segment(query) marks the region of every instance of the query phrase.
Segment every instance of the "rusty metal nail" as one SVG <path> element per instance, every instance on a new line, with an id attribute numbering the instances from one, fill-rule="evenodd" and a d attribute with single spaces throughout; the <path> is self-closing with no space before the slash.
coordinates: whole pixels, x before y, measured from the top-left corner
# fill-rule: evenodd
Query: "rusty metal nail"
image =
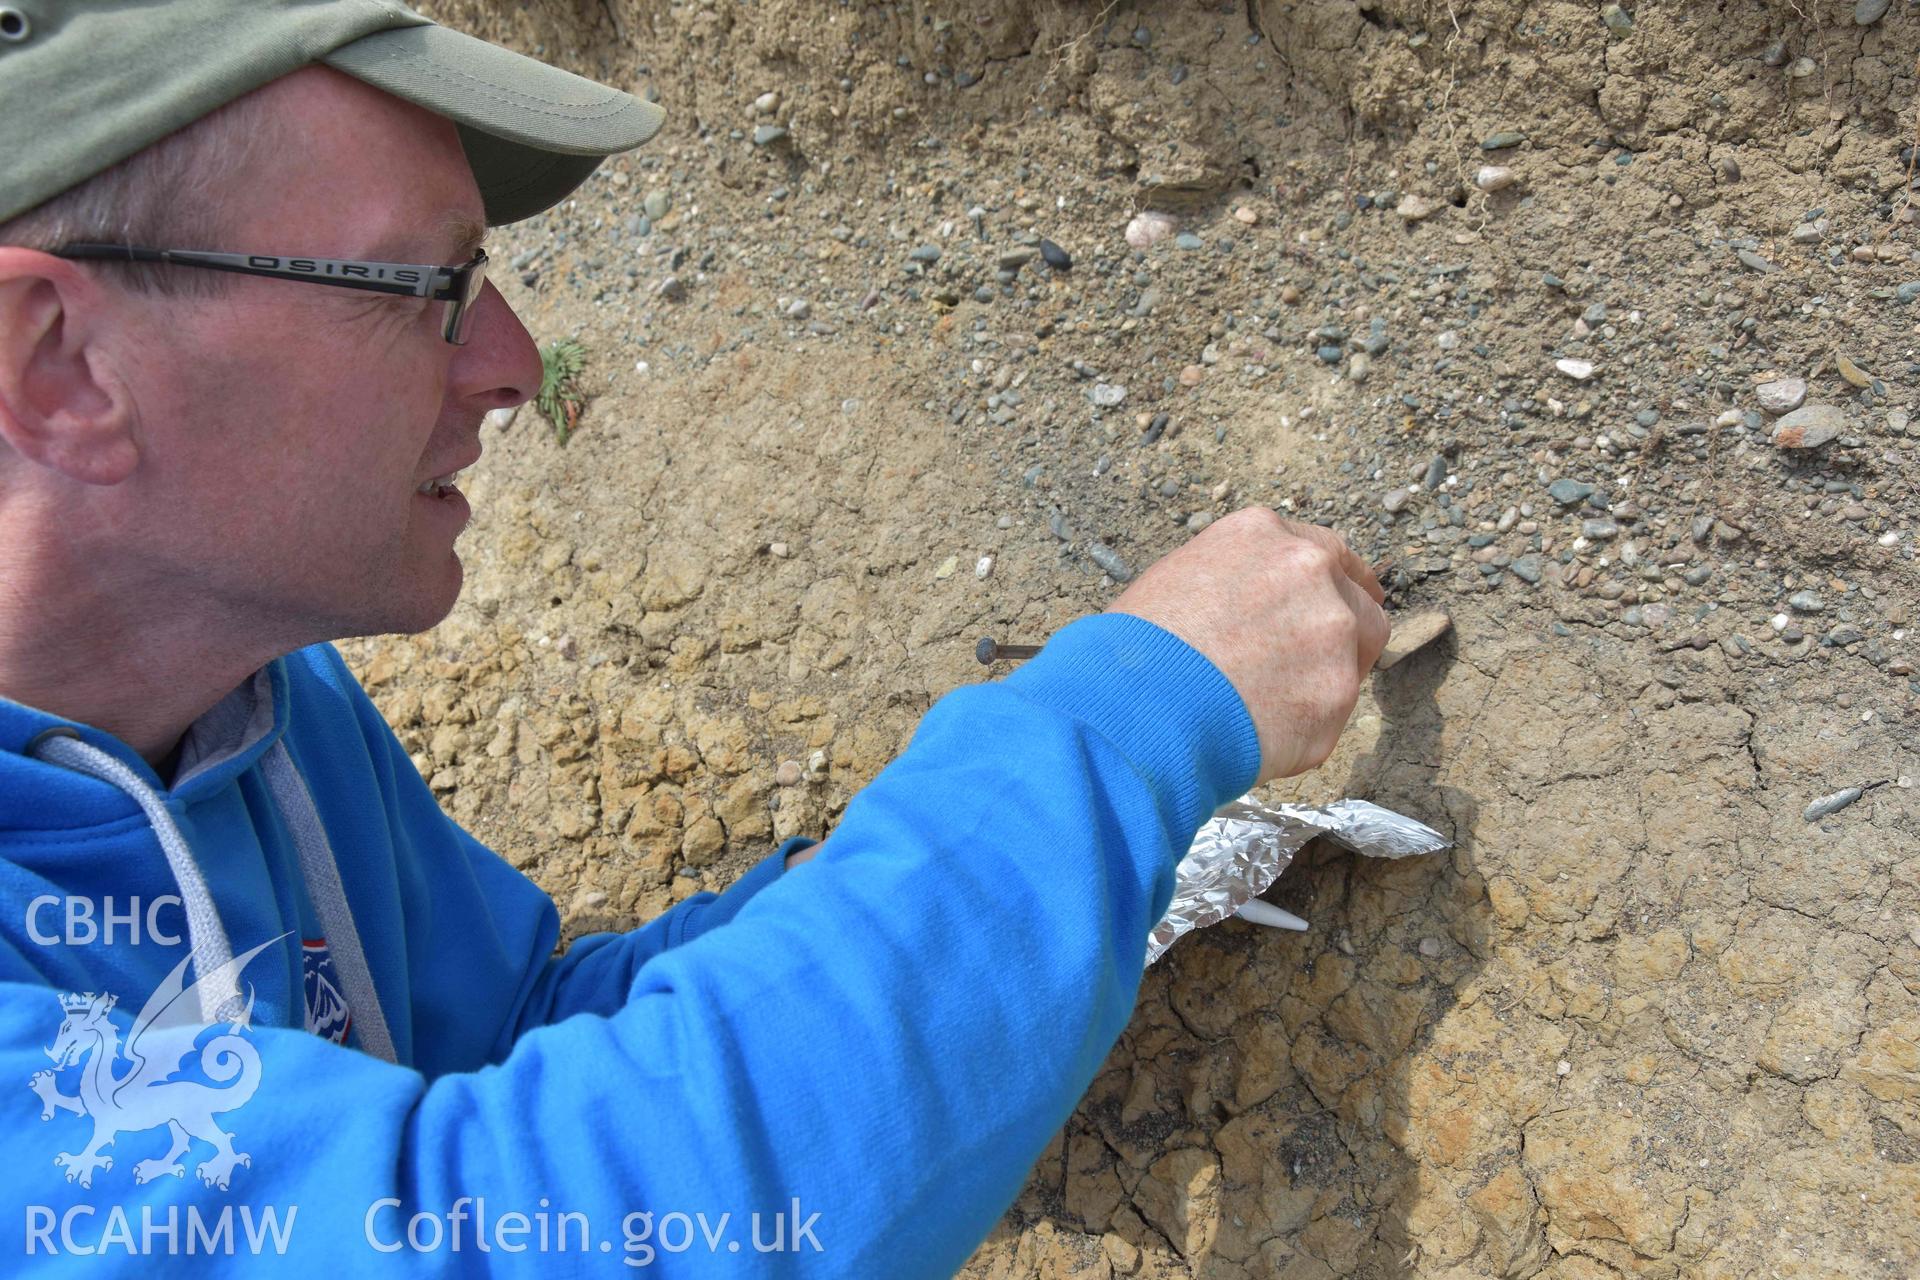
<path id="1" fill-rule="evenodd" d="M 983 637 L 977 643 L 975 653 L 977 660 L 983 665 L 989 665 L 997 660 L 1006 661 L 1016 661 L 1032 657 L 1039 653 L 1042 646 L 1038 645 L 1012 644 L 1002 644 L 989 637 Z"/>

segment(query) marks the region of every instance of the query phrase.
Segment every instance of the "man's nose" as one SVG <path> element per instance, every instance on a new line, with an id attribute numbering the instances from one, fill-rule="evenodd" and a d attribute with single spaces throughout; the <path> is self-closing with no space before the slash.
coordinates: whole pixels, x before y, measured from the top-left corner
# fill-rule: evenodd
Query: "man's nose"
<path id="1" fill-rule="evenodd" d="M 542 377 L 542 365 L 537 345 L 508 302 L 491 281 L 487 281 L 474 305 L 467 342 L 456 349 L 450 372 L 454 392 L 463 399 L 482 401 L 488 409 L 515 406 L 531 400 L 538 392 Z"/>

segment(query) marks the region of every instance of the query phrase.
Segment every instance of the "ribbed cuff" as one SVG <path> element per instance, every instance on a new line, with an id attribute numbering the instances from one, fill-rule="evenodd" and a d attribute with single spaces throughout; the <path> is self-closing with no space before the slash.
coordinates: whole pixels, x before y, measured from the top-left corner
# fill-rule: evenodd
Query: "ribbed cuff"
<path id="1" fill-rule="evenodd" d="M 1195 832 L 1220 805 L 1240 797 L 1253 785 L 1261 761 L 1257 732 L 1239 692 L 1209 659 L 1172 632 L 1134 615 L 1107 613 L 1077 619 L 1053 635 L 1041 652 L 1005 678 L 1005 685 L 1027 699 L 1072 716 L 1099 732 L 1148 780 L 1178 831 Z"/>

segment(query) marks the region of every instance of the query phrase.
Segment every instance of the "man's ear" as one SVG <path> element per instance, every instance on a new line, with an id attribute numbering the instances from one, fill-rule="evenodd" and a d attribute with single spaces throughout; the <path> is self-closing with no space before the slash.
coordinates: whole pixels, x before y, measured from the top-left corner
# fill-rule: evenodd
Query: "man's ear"
<path id="1" fill-rule="evenodd" d="M 132 400 L 97 340 L 98 323 L 111 299 L 67 261 L 16 247 L 0 247 L 0 441 L 21 457 L 84 484 L 109 485 L 124 481 L 139 461 Z"/>

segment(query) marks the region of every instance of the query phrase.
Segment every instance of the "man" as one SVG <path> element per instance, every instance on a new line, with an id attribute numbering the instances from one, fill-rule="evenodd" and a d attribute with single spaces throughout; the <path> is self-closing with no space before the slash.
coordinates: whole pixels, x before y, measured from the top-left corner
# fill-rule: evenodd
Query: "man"
<path id="1" fill-rule="evenodd" d="M 557 203 L 603 158 L 654 133 L 659 109 L 442 29 L 381 0 L 185 0 L 120 6 L 41 0 L 0 5 L 0 339 L 0 1154 L 0 1265 L 82 1266 L 137 1256 L 165 1271 L 269 1270 L 261 1256 L 373 1273 L 599 1273 L 941 1275 L 957 1268 L 1005 1210 L 1125 1025 L 1177 859 L 1210 811 L 1260 780 L 1309 768 L 1327 757 L 1387 632 L 1377 583 L 1334 535 L 1253 509 L 1223 520 L 1142 575 L 1106 613 L 1070 624 L 1013 676 L 948 695 L 822 846 L 790 840 L 721 896 L 700 893 L 635 933 L 592 935 L 556 959 L 557 916 L 546 895 L 447 819 L 328 640 L 433 626 L 456 602 L 466 501 L 443 481 L 478 458 L 481 416 L 534 395 L 541 369 L 530 337 L 479 269 L 477 233 Z"/>

